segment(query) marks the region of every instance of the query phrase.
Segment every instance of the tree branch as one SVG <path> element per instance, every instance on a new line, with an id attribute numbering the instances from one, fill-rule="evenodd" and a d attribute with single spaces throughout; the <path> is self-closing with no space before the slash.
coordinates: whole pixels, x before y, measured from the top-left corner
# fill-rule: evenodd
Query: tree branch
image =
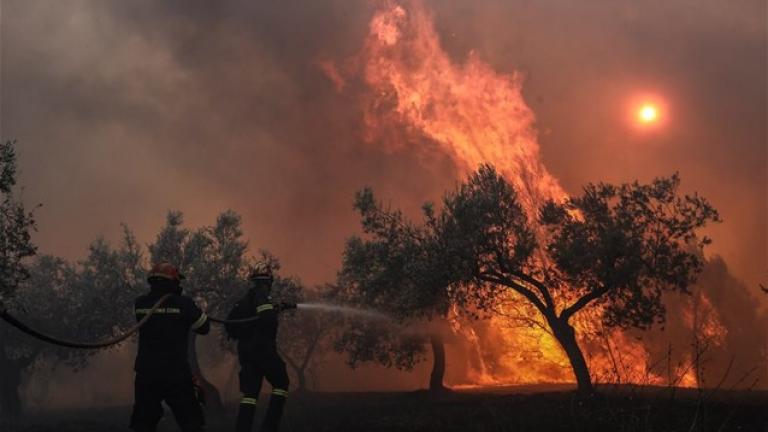
<path id="1" fill-rule="evenodd" d="M 502 275 L 493 275 L 485 273 L 479 276 L 481 280 L 510 288 L 522 295 L 532 303 L 542 314 L 547 315 L 547 306 L 537 297 L 535 293 L 524 286 L 509 279 Z M 554 314 L 554 311 L 550 312 Z"/>
<path id="2" fill-rule="evenodd" d="M 548 308 L 551 308 L 554 312 L 555 308 L 555 305 L 552 297 L 548 289 L 544 284 L 532 277 L 521 272 L 511 272 L 510 274 L 517 278 L 522 280 L 527 283 L 533 285 L 541 293 Z"/>
<path id="3" fill-rule="evenodd" d="M 577 300 L 570 306 L 564 309 L 560 315 L 560 318 L 567 322 L 575 313 L 582 309 L 586 306 L 592 301 L 597 299 L 609 291 L 606 287 L 600 287 L 592 290 Z"/>
<path id="4" fill-rule="evenodd" d="M 511 270 L 502 257 L 504 255 L 501 250 L 497 247 L 494 251 L 497 263 L 502 271 L 511 275 L 535 287 L 541 294 L 547 307 L 552 309 L 554 311 L 555 309 L 553 300 L 546 286 L 534 278 L 521 272 L 516 272 Z M 521 286 L 521 283 L 516 285 Z"/>

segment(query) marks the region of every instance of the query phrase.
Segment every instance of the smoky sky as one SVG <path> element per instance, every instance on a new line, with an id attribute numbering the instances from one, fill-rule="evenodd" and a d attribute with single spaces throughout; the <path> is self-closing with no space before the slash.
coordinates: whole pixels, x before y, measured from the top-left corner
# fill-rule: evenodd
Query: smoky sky
<path id="1" fill-rule="evenodd" d="M 218 212 L 230 208 L 242 214 L 251 249 L 268 248 L 282 259 L 286 271 L 314 284 L 334 278 L 345 238 L 359 229 L 351 203 L 356 190 L 371 184 L 383 200 L 414 213 L 422 201 L 437 199 L 442 191 L 455 185 L 456 170 L 449 158 L 436 151 L 411 151 L 407 145 L 393 151 L 363 140 L 360 102 L 353 92 L 338 93 L 318 65 L 322 61 L 343 62 L 361 49 L 376 2 L 346 0 L 129 2 L 1 0 L 0 136 L 18 140 L 25 202 L 44 204 L 37 212 L 40 232 L 34 237 L 43 251 L 75 258 L 83 255 L 89 242 L 100 235 L 116 239 L 121 221 L 129 225 L 146 244 L 158 230 L 168 209 L 182 210 L 190 227 L 213 223 Z M 715 242 L 711 251 L 723 255 L 736 275 L 752 286 L 768 277 L 766 110 L 766 7 L 764 1 L 568 1 L 429 0 L 444 48 L 460 63 L 472 50 L 501 73 L 524 72 L 524 96 L 536 114 L 544 163 L 570 193 L 588 182 L 645 180 L 679 171 L 686 191 L 701 192 L 720 210 L 725 222 L 709 231 Z M 668 126 L 653 133 L 639 134 L 625 123 L 626 102 L 640 90 L 661 94 L 670 105 Z"/>

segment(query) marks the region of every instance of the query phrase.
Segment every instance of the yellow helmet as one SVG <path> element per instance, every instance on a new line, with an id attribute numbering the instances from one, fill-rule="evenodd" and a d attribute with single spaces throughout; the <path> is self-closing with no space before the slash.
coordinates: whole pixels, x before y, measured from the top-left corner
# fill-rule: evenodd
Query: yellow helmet
<path id="1" fill-rule="evenodd" d="M 273 272 L 271 266 L 268 262 L 264 261 L 258 261 L 251 269 L 249 276 L 249 280 L 274 280 Z"/>

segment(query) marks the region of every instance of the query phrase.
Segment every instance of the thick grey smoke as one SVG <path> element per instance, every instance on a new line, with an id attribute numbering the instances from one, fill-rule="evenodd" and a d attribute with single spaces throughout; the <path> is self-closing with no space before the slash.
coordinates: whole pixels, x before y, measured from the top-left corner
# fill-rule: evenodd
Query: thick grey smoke
<path id="1" fill-rule="evenodd" d="M 287 270 L 315 283 L 334 276 L 344 239 L 358 225 L 350 205 L 355 191 L 368 183 L 414 208 L 453 177 L 447 158 L 423 165 L 418 154 L 383 154 L 377 148 L 362 143 L 356 103 L 338 96 L 316 63 L 326 57 L 343 57 L 354 51 L 366 25 L 367 8 L 354 6 L 355 2 L 284 4 L 249 2 L 225 5 L 210 2 L 132 3 L 93 1 L 51 4 L 18 2 L 3 3 L 3 135 L 20 141 L 24 184 L 28 200 L 45 204 L 39 212 L 40 234 L 37 238 L 44 250 L 72 257 L 81 255 L 88 242 L 100 233 L 116 234 L 121 221 L 136 230 L 140 239 L 148 240 L 161 224 L 167 209 L 181 209 L 191 225 L 210 224 L 219 211 L 230 207 L 243 215 L 253 249 L 268 248 L 282 258 Z"/>

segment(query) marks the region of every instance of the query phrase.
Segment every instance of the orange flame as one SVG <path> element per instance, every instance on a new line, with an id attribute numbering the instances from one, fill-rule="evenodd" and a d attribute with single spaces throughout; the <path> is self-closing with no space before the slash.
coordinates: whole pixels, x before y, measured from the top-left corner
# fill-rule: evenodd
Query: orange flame
<path id="1" fill-rule="evenodd" d="M 496 73 L 473 52 L 464 65 L 455 64 L 441 47 L 431 17 L 419 2 L 411 2 L 407 10 L 397 3 L 389 2 L 373 17 L 363 54 L 365 82 L 373 89 L 364 119 L 373 136 L 386 137 L 381 131 L 396 122 L 430 139 L 451 156 L 460 169 L 469 174 L 482 163 L 493 162 L 521 193 L 521 197 L 527 209 L 534 211 L 544 199 L 564 199 L 565 193 L 541 162 L 534 115 L 522 98 L 522 78 L 517 72 L 508 76 Z"/>

